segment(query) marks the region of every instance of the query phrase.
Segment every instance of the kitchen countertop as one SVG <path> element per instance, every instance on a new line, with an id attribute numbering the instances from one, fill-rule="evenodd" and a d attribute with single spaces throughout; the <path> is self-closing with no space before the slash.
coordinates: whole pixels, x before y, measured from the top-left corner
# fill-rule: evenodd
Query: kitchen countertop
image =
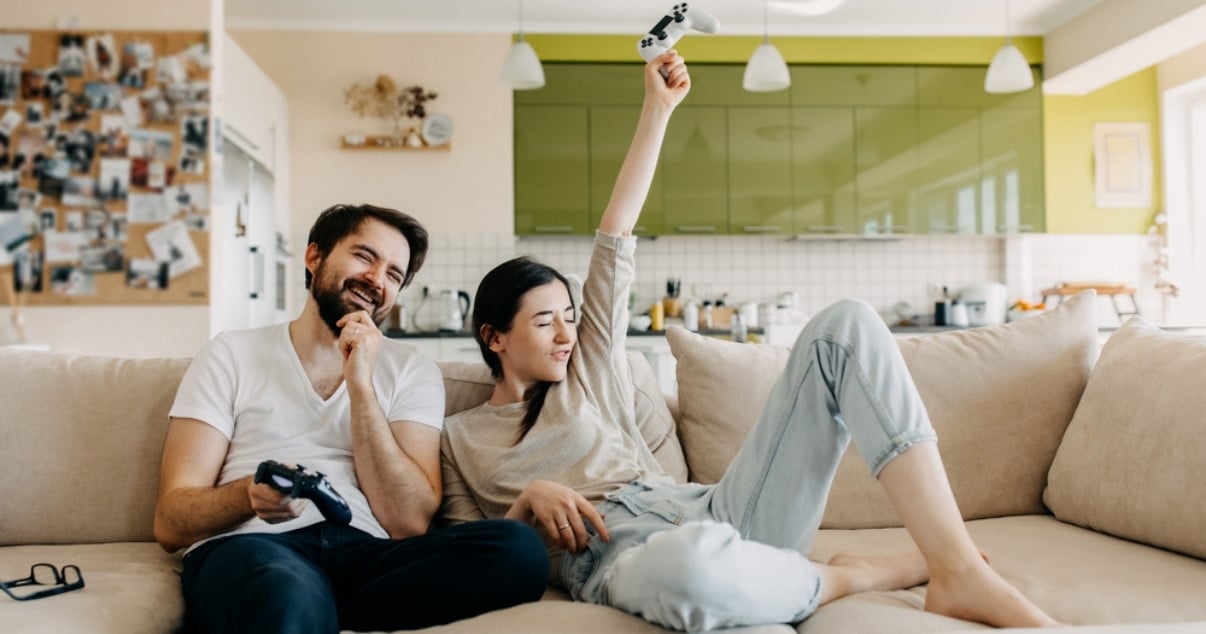
<path id="1" fill-rule="evenodd" d="M 452 331 L 418 332 L 389 329 L 383 332 L 387 337 L 401 339 L 440 339 L 471 338 L 469 331 Z M 888 328 L 893 334 L 908 335 L 917 335 L 938 333 L 969 329 L 976 327 L 940 326 L 926 325 L 928 326 L 892 326 Z M 1188 326 L 1174 325 L 1172 326 L 1157 326 L 1163 330 L 1171 332 L 1206 332 L 1206 326 Z M 626 334 L 630 337 L 661 337 L 665 335 L 665 330 L 630 331 Z M 697 331 L 701 335 L 713 337 L 727 337 L 732 334 L 729 330 L 712 329 Z M 1103 333 L 1111 333 L 1118 329 L 1119 325 L 1099 326 L 1099 331 Z M 762 328 L 750 328 L 747 333 L 754 335 L 764 334 Z"/>

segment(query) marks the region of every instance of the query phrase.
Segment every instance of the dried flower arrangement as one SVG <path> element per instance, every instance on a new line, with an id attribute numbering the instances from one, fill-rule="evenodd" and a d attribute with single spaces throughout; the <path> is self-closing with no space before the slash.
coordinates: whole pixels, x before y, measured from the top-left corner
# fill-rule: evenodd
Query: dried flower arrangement
<path id="1" fill-rule="evenodd" d="M 345 102 L 352 111 L 363 117 L 375 117 L 384 119 L 392 123 L 394 142 L 401 143 L 407 132 L 403 127 L 404 120 L 411 118 L 423 119 L 426 115 L 426 103 L 437 98 L 437 94 L 416 85 L 399 88 L 396 82 L 387 75 L 381 74 L 371 83 L 357 83 L 345 89 Z"/>

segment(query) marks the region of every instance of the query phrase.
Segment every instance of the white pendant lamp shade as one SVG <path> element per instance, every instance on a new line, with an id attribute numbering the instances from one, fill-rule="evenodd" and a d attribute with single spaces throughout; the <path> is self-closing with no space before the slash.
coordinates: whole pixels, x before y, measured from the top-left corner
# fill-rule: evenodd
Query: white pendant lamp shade
<path id="1" fill-rule="evenodd" d="M 531 45 L 523 39 L 522 32 L 508 52 L 503 64 L 499 81 L 515 90 L 527 90 L 541 88 L 545 83 L 544 73 L 540 61 Z"/>
<path id="2" fill-rule="evenodd" d="M 986 74 L 984 86 L 985 91 L 989 93 L 1009 93 L 1025 91 L 1033 87 L 1034 83 L 1033 76 L 1029 65 L 1020 51 L 1007 38 L 1005 43 L 993 58 Z"/>
<path id="3" fill-rule="evenodd" d="M 757 47 L 746 66 L 743 78 L 743 86 L 745 90 L 752 92 L 768 92 L 786 89 L 790 86 L 790 75 L 786 62 L 775 46 L 767 40 Z"/>

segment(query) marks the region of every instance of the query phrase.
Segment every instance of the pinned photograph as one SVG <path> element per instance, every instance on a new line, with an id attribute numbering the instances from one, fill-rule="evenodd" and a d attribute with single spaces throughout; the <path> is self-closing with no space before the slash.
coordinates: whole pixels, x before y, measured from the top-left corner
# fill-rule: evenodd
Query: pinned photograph
<path id="1" fill-rule="evenodd" d="M 146 234 L 146 240 L 155 259 L 169 263 L 170 277 L 174 278 L 186 272 L 201 266 L 202 261 L 184 223 L 179 221 L 174 221 Z"/>
<path id="2" fill-rule="evenodd" d="M 53 263 L 74 262 L 80 259 L 80 250 L 88 244 L 88 238 L 84 233 L 77 231 L 61 232 L 50 230 L 43 233 L 43 241 L 47 263 Z"/>
<path id="3" fill-rule="evenodd" d="M 119 109 L 123 96 L 123 89 L 119 84 L 112 82 L 86 82 L 84 93 L 88 101 L 89 108 L 97 110 L 115 110 Z"/>
<path id="4" fill-rule="evenodd" d="M 85 70 L 86 56 L 83 46 L 84 40 L 82 35 L 72 34 L 62 34 L 59 38 L 58 69 L 64 77 L 75 76 L 82 76 Z"/>
<path id="5" fill-rule="evenodd" d="M 90 296 L 95 294 L 93 275 L 73 266 L 61 266 L 51 268 L 51 292 L 68 296 Z"/>
<path id="6" fill-rule="evenodd" d="M 43 71 L 33 70 L 23 70 L 21 73 L 20 84 L 20 94 L 22 100 L 47 99 L 52 96 L 49 91 L 46 75 Z"/>
<path id="7" fill-rule="evenodd" d="M 124 269 L 125 255 L 124 243 L 115 241 L 104 241 L 98 244 L 91 244 L 80 250 L 80 267 L 83 271 L 91 273 L 106 273 L 122 271 Z"/>
<path id="8" fill-rule="evenodd" d="M 26 104 L 26 109 L 25 118 L 29 126 L 39 126 L 43 123 L 44 113 L 44 108 L 42 102 L 32 102 Z"/>
<path id="9" fill-rule="evenodd" d="M 40 168 L 38 191 L 46 197 L 58 199 L 62 196 L 65 181 L 70 171 L 70 162 L 64 158 L 53 156 L 42 161 Z"/>
<path id="10" fill-rule="evenodd" d="M 81 93 L 74 93 L 67 90 L 63 90 L 55 94 L 51 101 L 51 117 L 57 122 L 75 123 L 86 120 L 88 116 L 89 104 L 87 97 Z"/>
<path id="11" fill-rule="evenodd" d="M 174 179 L 175 169 L 161 161 L 154 161 L 144 158 L 137 158 L 131 160 L 131 186 L 146 188 L 160 193 L 164 188 L 171 185 Z"/>
<path id="12" fill-rule="evenodd" d="M 89 237 L 90 243 L 115 241 L 124 243 L 128 235 L 127 214 L 112 213 L 102 208 L 89 210 L 84 213 L 84 234 Z"/>
<path id="13" fill-rule="evenodd" d="M 21 221 L 17 213 L 0 213 L 0 266 L 11 262 L 10 252 L 15 250 L 33 237 Z"/>
<path id="14" fill-rule="evenodd" d="M 129 196 L 127 208 L 130 223 L 162 223 L 167 221 L 169 217 L 166 205 L 162 194 L 144 194 L 134 193 Z"/>
<path id="15" fill-rule="evenodd" d="M 131 42 L 125 44 L 122 49 L 119 82 L 125 86 L 140 89 L 146 85 L 147 71 L 153 66 L 154 60 L 153 48 L 149 43 L 141 42 Z"/>
<path id="16" fill-rule="evenodd" d="M 73 171 L 86 174 L 91 172 L 93 159 L 96 153 L 96 137 L 92 131 L 82 128 L 78 128 L 65 135 L 62 149 L 70 162 Z M 59 141 L 56 137 L 56 147 Z"/>
<path id="17" fill-rule="evenodd" d="M 102 35 L 93 35 L 88 38 L 86 43 L 87 55 L 89 66 L 96 77 L 106 81 L 114 81 L 117 77 L 117 54 L 112 34 L 104 34 Z"/>
<path id="18" fill-rule="evenodd" d="M 149 290 L 167 290 L 169 283 L 169 263 L 165 261 L 158 261 L 147 258 L 135 258 L 129 260 L 126 283 L 128 287 Z"/>
<path id="19" fill-rule="evenodd" d="M 136 128 L 142 125 L 144 121 L 142 106 L 140 97 L 135 95 L 124 98 L 121 102 L 120 108 L 128 129 Z"/>
<path id="20" fill-rule="evenodd" d="M 192 79 L 198 79 L 207 77 L 208 72 L 212 65 L 207 45 L 203 43 L 198 43 L 189 47 L 186 51 L 179 55 L 185 64 L 187 76 Z"/>
<path id="21" fill-rule="evenodd" d="M 130 132 L 130 145 L 128 154 L 132 158 L 144 158 L 161 161 L 171 160 L 174 137 L 170 132 L 165 132 L 142 129 L 135 129 Z"/>
<path id="22" fill-rule="evenodd" d="M 44 136 L 38 132 L 30 130 L 25 130 L 18 134 L 16 145 L 16 151 L 14 159 L 15 169 L 20 170 L 22 176 L 30 176 L 36 178 L 40 178 L 45 168 L 45 162 L 51 155 L 51 148 Z"/>
<path id="23" fill-rule="evenodd" d="M 19 93 L 21 76 L 22 71 L 20 65 L 12 64 L 0 63 L 0 105 L 10 105 L 14 104 Z"/>
<path id="24" fill-rule="evenodd" d="M 57 210 L 53 208 L 46 208 L 39 211 L 39 231 L 43 233 L 56 231 L 57 227 Z"/>
<path id="25" fill-rule="evenodd" d="M 65 181 L 62 199 L 63 203 L 70 206 L 89 207 L 101 205 L 96 179 L 88 177 L 70 177 Z"/>
<path id="26" fill-rule="evenodd" d="M 41 199 L 41 195 L 37 191 L 26 189 L 19 189 L 17 192 L 17 212 L 26 212 L 33 215 Z"/>
<path id="27" fill-rule="evenodd" d="M 209 209 L 208 186 L 204 183 L 189 183 L 187 184 L 178 184 L 164 191 L 163 196 L 169 217 L 175 218 L 181 215 L 207 213 Z"/>
<path id="28" fill-rule="evenodd" d="M 99 134 L 99 151 L 101 156 L 110 158 L 127 157 L 129 148 L 129 130 L 125 117 L 118 115 L 103 115 L 101 118 Z"/>
<path id="29" fill-rule="evenodd" d="M 107 201 L 122 201 L 127 199 L 129 192 L 131 172 L 131 160 L 121 158 L 101 158 L 100 163 L 99 186 L 99 194 L 101 199 Z"/>
<path id="30" fill-rule="evenodd" d="M 142 93 L 140 97 L 144 117 L 154 123 L 161 123 L 174 122 L 177 117 L 175 108 L 164 90 L 156 87 Z"/>
<path id="31" fill-rule="evenodd" d="M 0 212 L 11 211 L 15 212 L 18 208 L 18 192 L 20 188 L 18 174 L 15 170 L 5 170 L 0 172 Z"/>
<path id="32" fill-rule="evenodd" d="M 188 116 L 182 123 L 182 150 L 179 164 L 179 168 L 182 173 L 204 173 L 206 149 L 208 138 L 208 118 L 204 116 Z"/>
<path id="33" fill-rule="evenodd" d="M 0 34 L 0 63 L 23 64 L 27 63 L 30 50 L 30 34 Z"/>
<path id="34" fill-rule="evenodd" d="M 44 256 L 43 252 L 24 247 L 12 253 L 13 267 L 13 290 L 18 292 L 35 293 L 41 293 L 43 288 L 43 274 Z"/>
<path id="35" fill-rule="evenodd" d="M 84 218 L 83 211 L 79 210 L 70 210 L 65 212 L 66 231 L 71 233 L 82 232 L 84 228 Z"/>
<path id="36" fill-rule="evenodd" d="M 21 123 L 23 118 L 20 112 L 15 109 L 8 109 L 0 119 L 0 133 L 7 137 L 11 138 L 12 134 Z"/>
<path id="37" fill-rule="evenodd" d="M 160 84 L 177 83 L 182 83 L 186 82 L 188 77 L 181 54 L 175 56 L 165 57 L 158 59 L 156 78 Z"/>

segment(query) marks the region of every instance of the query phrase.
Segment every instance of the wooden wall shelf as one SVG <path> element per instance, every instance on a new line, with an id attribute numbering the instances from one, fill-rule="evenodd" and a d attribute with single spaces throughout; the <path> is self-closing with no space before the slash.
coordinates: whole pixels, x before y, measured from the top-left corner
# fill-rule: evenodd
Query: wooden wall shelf
<path id="1" fill-rule="evenodd" d="M 425 144 L 419 147 L 413 147 L 402 143 L 398 143 L 390 136 L 370 136 L 366 135 L 362 144 L 351 144 L 345 139 L 341 139 L 341 148 L 347 150 L 384 150 L 407 151 L 448 151 L 451 147 L 451 142 L 436 146 Z"/>

